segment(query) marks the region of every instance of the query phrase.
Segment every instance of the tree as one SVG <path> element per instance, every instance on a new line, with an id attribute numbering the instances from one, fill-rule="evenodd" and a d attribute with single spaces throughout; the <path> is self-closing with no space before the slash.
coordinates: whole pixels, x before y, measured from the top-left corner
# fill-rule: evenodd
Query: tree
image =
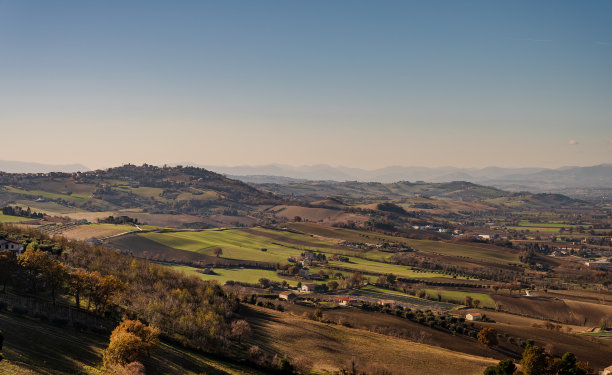
<path id="1" fill-rule="evenodd" d="M 139 321 L 129 320 L 125 320 L 118 325 L 112 332 L 109 345 L 104 352 L 104 362 L 106 366 L 115 364 L 124 365 L 150 356 L 150 352 L 157 344 L 159 332 L 157 329 L 147 326 Z"/>
<path id="2" fill-rule="evenodd" d="M 92 296 L 95 305 L 99 312 L 103 312 L 108 305 L 110 300 L 117 294 L 124 289 L 125 285 L 113 275 L 107 275 L 102 278 L 99 281 L 94 287 L 94 292 Z"/>
<path id="3" fill-rule="evenodd" d="M 484 345 L 488 347 L 497 345 L 498 343 L 496 330 L 492 328 L 483 328 L 478 334 L 478 341 Z"/>
<path id="4" fill-rule="evenodd" d="M 321 321 L 323 318 L 323 311 L 321 307 L 319 306 L 317 306 L 315 310 L 314 315 L 315 320 Z"/>
<path id="5" fill-rule="evenodd" d="M 50 259 L 48 256 L 48 261 L 42 268 L 41 273 L 45 281 L 46 286 L 51 290 L 52 298 L 54 306 L 56 301 L 56 296 L 57 290 L 61 288 L 66 281 L 68 274 L 65 266 L 60 262 L 54 259 Z"/>
<path id="6" fill-rule="evenodd" d="M 473 298 L 469 295 L 465 297 L 464 301 L 464 305 L 469 306 L 467 307 L 472 307 L 473 305 Z"/>
<path id="7" fill-rule="evenodd" d="M 266 278 L 260 278 L 259 281 L 260 286 L 265 289 L 270 287 L 270 280 Z"/>
<path id="8" fill-rule="evenodd" d="M 337 281 L 332 281 L 334 280 L 327 282 L 327 285 L 330 290 L 334 290 L 338 288 L 338 284 L 339 285 Z"/>
<path id="9" fill-rule="evenodd" d="M 516 365 L 509 359 L 500 361 L 497 366 L 490 366 L 486 368 L 483 374 L 486 375 L 513 375 L 516 370 Z"/>
<path id="10" fill-rule="evenodd" d="M 81 297 L 84 293 L 90 278 L 90 274 L 83 270 L 75 270 L 68 278 L 68 288 L 69 292 L 75 299 L 75 305 L 77 309 L 80 309 L 80 305 Z"/>
<path id="11" fill-rule="evenodd" d="M 3 293 L 6 293 L 6 286 L 8 282 L 12 279 L 17 270 L 19 266 L 16 254 L 12 251 L 0 251 L 0 282 L 2 282 L 3 288 Z"/>
<path id="12" fill-rule="evenodd" d="M 521 361 L 522 369 L 524 375 L 546 375 L 549 365 L 549 359 L 548 355 L 544 351 L 544 350 L 536 346 L 527 346 L 523 352 L 523 356 Z"/>
<path id="13" fill-rule="evenodd" d="M 251 334 L 251 329 L 249 323 L 244 320 L 238 320 L 231 323 L 231 335 L 232 337 L 237 339 L 239 344 L 241 343 L 241 339 L 245 336 L 247 336 Z"/>
<path id="14" fill-rule="evenodd" d="M 84 279 L 84 290 L 86 295 L 88 299 L 87 310 L 89 311 L 91 307 L 92 303 L 94 303 L 95 296 L 98 286 L 102 279 L 102 277 L 99 272 L 95 271 L 94 272 L 90 272 L 83 275 Z"/>
<path id="15" fill-rule="evenodd" d="M 216 257 L 220 257 L 223 253 L 222 249 L 220 247 L 216 247 L 213 249 L 213 253 Z"/>
<path id="16" fill-rule="evenodd" d="M 42 270 L 48 262 L 48 255 L 36 247 L 31 244 L 35 243 L 33 242 L 28 245 L 26 250 L 18 260 L 19 264 L 23 269 L 26 281 L 32 293 L 38 293 L 41 279 L 40 275 Z"/>

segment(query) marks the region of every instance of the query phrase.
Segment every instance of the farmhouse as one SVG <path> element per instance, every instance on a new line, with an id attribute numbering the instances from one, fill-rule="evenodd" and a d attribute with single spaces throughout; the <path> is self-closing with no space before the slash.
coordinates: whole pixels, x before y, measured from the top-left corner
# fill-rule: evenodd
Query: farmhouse
<path id="1" fill-rule="evenodd" d="M 285 291 L 280 293 L 279 294 L 279 299 L 289 301 L 295 300 L 297 297 L 297 296 L 294 292 L 290 291 Z"/>
<path id="2" fill-rule="evenodd" d="M 21 255 L 23 248 L 19 242 L 13 240 L 7 239 L 0 239 L 0 251 L 10 251 L 14 252 L 18 255 L 17 256 Z"/>
<path id="3" fill-rule="evenodd" d="M 301 291 L 304 292 L 312 292 L 316 290 L 317 284 L 313 284 L 315 283 L 311 284 L 303 284 L 301 288 Z"/>
<path id="4" fill-rule="evenodd" d="M 390 300 L 386 299 L 384 300 L 380 300 L 379 299 L 378 304 L 382 306 L 387 306 L 391 308 L 393 308 L 394 307 L 396 302 L 394 300 Z"/>
<path id="5" fill-rule="evenodd" d="M 589 267 L 590 268 L 608 268 L 612 267 L 612 262 L 610 262 L 606 260 L 599 260 L 595 261 L 585 262 L 585 265 Z"/>
<path id="6" fill-rule="evenodd" d="M 339 297 L 338 300 L 339 305 L 344 306 L 358 306 L 359 304 L 359 300 L 355 298 L 346 296 L 342 296 L 344 297 Z"/>
<path id="7" fill-rule="evenodd" d="M 465 319 L 471 321 L 479 321 L 482 319 L 482 315 L 479 313 L 467 313 Z"/>

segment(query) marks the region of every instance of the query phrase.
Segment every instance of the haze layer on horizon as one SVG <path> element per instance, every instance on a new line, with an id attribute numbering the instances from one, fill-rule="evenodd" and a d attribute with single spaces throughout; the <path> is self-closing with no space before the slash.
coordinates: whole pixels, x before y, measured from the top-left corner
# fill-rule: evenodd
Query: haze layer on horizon
<path id="1" fill-rule="evenodd" d="M 0 1 L 0 130 L 3 134 L 2 159 L 59 164 L 82 163 L 94 169 L 128 162 L 161 164 L 182 161 L 205 165 L 326 164 L 372 169 L 393 165 L 477 167 L 558 167 L 566 165 L 592 165 L 612 162 L 612 3 L 607 1 L 519 1 L 504 3 L 483 1 L 383 2 L 349 1 L 282 2 L 104 1 Z"/>

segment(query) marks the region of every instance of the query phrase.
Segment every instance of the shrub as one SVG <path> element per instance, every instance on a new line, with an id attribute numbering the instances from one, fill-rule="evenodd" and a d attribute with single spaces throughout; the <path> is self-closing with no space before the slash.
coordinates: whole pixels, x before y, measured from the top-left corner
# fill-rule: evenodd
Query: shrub
<path id="1" fill-rule="evenodd" d="M 104 361 L 105 365 L 111 365 L 115 364 L 124 365 L 128 363 L 134 362 L 150 355 L 150 350 L 157 345 L 157 341 L 159 332 L 156 328 L 149 327 L 138 321 L 129 320 L 125 320 L 116 327 L 111 334 L 109 346 L 104 352 Z"/>

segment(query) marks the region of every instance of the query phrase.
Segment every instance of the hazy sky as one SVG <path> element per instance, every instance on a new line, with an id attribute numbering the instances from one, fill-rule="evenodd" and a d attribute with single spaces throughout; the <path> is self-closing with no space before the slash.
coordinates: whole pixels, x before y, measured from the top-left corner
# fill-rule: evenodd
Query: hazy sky
<path id="1" fill-rule="evenodd" d="M 94 168 L 129 162 L 158 164 L 188 161 L 201 164 L 232 165 L 278 163 L 297 165 L 322 163 L 368 168 L 396 165 L 479 167 L 494 165 L 506 167 L 584 165 L 612 162 L 612 1 L 293 1 L 54 1 L 0 0 L 0 133 L 3 140 L 0 159 L 60 163 L 79 162 Z"/>

